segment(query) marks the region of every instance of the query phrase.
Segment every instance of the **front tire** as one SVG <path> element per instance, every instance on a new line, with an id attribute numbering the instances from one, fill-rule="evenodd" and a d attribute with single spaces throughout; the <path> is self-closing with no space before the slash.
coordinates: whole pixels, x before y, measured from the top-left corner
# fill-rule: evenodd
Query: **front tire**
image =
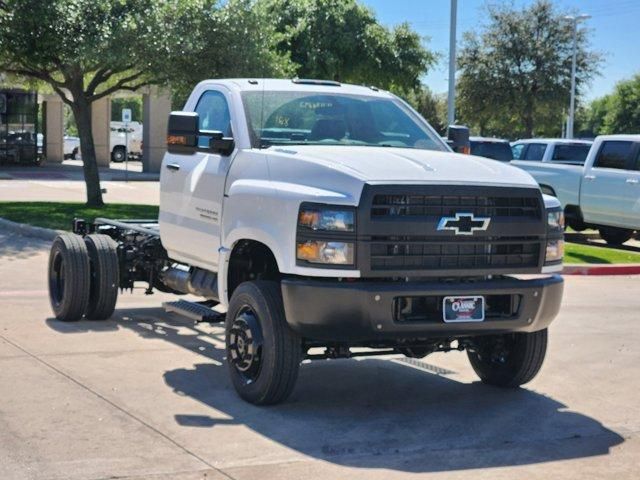
<path id="1" fill-rule="evenodd" d="M 517 387 L 531 381 L 538 373 L 543 363 L 546 354 L 548 333 L 546 329 L 530 333 L 516 333 L 483 337 L 476 338 L 477 346 L 475 350 L 467 352 L 472 367 L 483 383 L 501 387 Z"/>
<path id="2" fill-rule="evenodd" d="M 607 244 L 612 245 L 621 245 L 630 239 L 633 235 L 633 230 L 626 229 L 613 227 L 599 227 L 599 232 L 602 239 L 606 241 Z"/>
<path id="3" fill-rule="evenodd" d="M 62 321 L 79 321 L 85 313 L 89 302 L 90 268 L 89 256 L 83 238 L 77 235 L 65 233 L 56 237 L 51 248 L 48 269 L 48 281 L 50 302 L 56 318 Z"/>
<path id="4" fill-rule="evenodd" d="M 115 309 L 118 294 L 119 278 L 119 268 L 116 243 L 111 237 L 101 234 L 94 234 L 84 237 L 90 261 L 90 276 L 91 274 L 89 301 L 86 314 L 87 319 L 100 320 L 105 320 L 111 317 Z"/>
<path id="5" fill-rule="evenodd" d="M 286 321 L 279 282 L 267 281 L 244 282 L 234 291 L 230 301 L 225 323 L 227 358 L 227 364 L 233 385 L 240 397 L 250 403 L 258 405 L 268 405 L 280 403 L 288 397 L 294 388 L 297 379 L 302 353 L 300 337 L 290 329 Z"/>

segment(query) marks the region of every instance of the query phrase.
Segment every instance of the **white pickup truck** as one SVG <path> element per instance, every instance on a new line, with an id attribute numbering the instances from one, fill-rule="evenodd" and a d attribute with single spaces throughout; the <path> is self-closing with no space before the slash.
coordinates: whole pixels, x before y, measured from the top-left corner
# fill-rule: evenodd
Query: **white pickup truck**
<path id="1" fill-rule="evenodd" d="M 513 162 L 530 173 L 539 183 L 543 192 L 557 197 L 563 206 L 567 221 L 567 225 L 578 231 L 588 228 L 598 228 L 602 238 L 610 244 L 619 245 L 630 239 L 636 230 L 640 230 L 640 135 L 608 135 L 597 137 L 587 156 L 584 166 L 533 162 Z"/>
<path id="2" fill-rule="evenodd" d="M 198 320 L 225 322 L 228 371 L 241 398 L 258 405 L 282 402 L 293 389 L 302 360 L 390 354 L 421 358 L 436 351 L 466 350 L 474 370 L 484 382 L 509 388 L 531 381 L 541 367 L 546 352 L 547 328 L 559 311 L 563 289 L 562 270 L 563 230 L 561 206 L 555 198 L 544 196 L 530 174 L 505 163 L 454 153 L 419 114 L 394 95 L 374 88 L 347 85 L 329 81 L 240 79 L 204 81 L 195 87 L 182 112 L 173 112 L 169 118 L 168 151 L 162 164 L 159 220 L 75 220 L 74 233 L 57 237 L 52 247 L 48 272 L 52 309 L 59 320 L 106 319 L 113 314 L 118 290 L 132 288 L 135 282 L 147 282 L 149 292 L 189 293 L 204 299 L 200 304 L 183 300 L 166 303 L 164 308 Z"/>

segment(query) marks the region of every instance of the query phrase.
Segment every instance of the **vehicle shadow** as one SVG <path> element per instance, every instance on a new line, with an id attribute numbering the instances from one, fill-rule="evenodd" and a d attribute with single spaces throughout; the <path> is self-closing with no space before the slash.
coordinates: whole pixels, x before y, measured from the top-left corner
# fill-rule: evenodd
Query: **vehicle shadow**
<path id="1" fill-rule="evenodd" d="M 132 330 L 144 338 L 162 339 L 204 357 L 203 361 L 190 368 L 179 368 L 164 372 L 164 381 L 177 395 L 190 397 L 211 409 L 211 413 L 181 411 L 173 413 L 176 423 L 182 427 L 203 429 L 230 424 L 245 426 L 263 436 L 307 456 L 339 465 L 363 468 L 381 468 L 410 472 L 434 472 L 480 468 L 525 465 L 608 454 L 611 448 L 625 440 L 593 418 L 570 410 L 570 406 L 526 388 L 507 390 L 489 387 L 477 382 L 469 384 L 447 378 L 456 372 L 433 369 L 445 373 L 439 375 L 407 366 L 401 362 L 377 358 L 305 362 L 301 367 L 298 383 L 291 397 L 285 404 L 268 407 L 258 407 L 245 403 L 237 397 L 228 378 L 222 327 L 191 327 L 185 321 L 156 308 L 120 309 L 105 325 Z M 94 322 L 83 321 L 74 324 L 78 330 L 95 328 Z"/>
<path id="2" fill-rule="evenodd" d="M 636 253 L 640 253 L 640 247 L 633 245 L 629 245 L 627 244 L 610 246 L 599 239 L 599 237 L 594 237 L 593 235 L 578 233 L 565 233 L 565 239 L 569 242 L 583 245 L 613 249 L 626 251 Z M 636 234 L 633 239 L 640 240 L 640 235 Z"/>

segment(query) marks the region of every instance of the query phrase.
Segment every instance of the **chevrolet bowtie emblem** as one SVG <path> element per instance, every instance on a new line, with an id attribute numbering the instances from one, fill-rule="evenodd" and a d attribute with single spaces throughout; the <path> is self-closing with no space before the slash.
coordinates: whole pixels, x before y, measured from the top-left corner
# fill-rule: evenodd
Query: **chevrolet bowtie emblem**
<path id="1" fill-rule="evenodd" d="M 450 230 L 454 231 L 455 235 L 472 235 L 477 231 L 486 231 L 489 225 L 491 219 L 488 217 L 476 217 L 471 213 L 456 213 L 454 217 L 442 217 L 439 222 L 437 229 L 439 231 L 446 230 Z"/>

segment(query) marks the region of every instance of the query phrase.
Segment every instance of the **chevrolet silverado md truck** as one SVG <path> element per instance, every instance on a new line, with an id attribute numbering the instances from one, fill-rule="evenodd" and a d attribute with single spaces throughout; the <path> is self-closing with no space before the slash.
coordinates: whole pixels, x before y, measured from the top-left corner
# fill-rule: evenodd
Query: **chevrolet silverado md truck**
<path id="1" fill-rule="evenodd" d="M 159 220 L 75 219 L 74 234 L 63 234 L 53 242 L 49 266 L 50 301 L 57 318 L 63 321 L 110 318 L 114 310 L 118 289 L 131 289 L 136 282 L 147 282 L 147 290 L 199 296 L 200 302 L 181 300 L 164 304 L 167 309 L 200 320 L 225 322 L 227 370 L 240 397 L 257 405 L 282 402 L 294 388 L 301 360 L 395 353 L 420 358 L 437 351 L 466 350 L 472 366 L 484 383 L 513 388 L 529 381 L 538 373 L 546 352 L 547 328 L 558 312 L 562 295 L 563 216 L 558 200 L 543 195 L 530 174 L 499 161 L 453 153 L 427 122 L 400 98 L 377 89 L 327 81 L 240 79 L 205 81 L 196 86 L 182 111 L 170 115 L 166 153 L 162 166 Z M 216 313 L 211 307 L 221 304 L 227 313 Z"/>

